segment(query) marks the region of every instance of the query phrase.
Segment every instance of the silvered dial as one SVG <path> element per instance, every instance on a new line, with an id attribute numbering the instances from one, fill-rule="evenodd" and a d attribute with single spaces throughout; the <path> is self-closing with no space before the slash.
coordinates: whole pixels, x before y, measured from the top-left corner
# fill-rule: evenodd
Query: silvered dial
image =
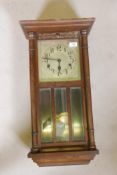
<path id="1" fill-rule="evenodd" d="M 43 40 L 38 42 L 38 47 L 39 65 L 39 77 L 40 81 L 44 82 L 55 81 L 63 81 L 80 80 L 80 64 L 79 51 L 79 47 L 78 40 L 72 39 L 62 39 L 58 40 Z"/>
<path id="2" fill-rule="evenodd" d="M 54 45 L 48 48 L 45 52 L 43 57 L 41 58 L 46 65 L 47 65 L 47 69 L 53 73 L 53 74 L 57 74 L 57 76 L 60 76 L 60 74 L 68 74 L 68 72 L 72 69 L 73 65 L 73 64 L 75 61 L 75 57 L 73 51 L 71 51 L 67 46 L 60 44 L 56 44 L 58 45 Z"/>

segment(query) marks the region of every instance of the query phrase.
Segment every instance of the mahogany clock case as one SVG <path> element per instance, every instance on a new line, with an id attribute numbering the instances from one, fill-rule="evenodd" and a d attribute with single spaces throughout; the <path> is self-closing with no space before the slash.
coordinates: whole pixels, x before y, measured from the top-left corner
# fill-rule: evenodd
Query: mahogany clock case
<path id="1" fill-rule="evenodd" d="M 26 20 L 20 21 L 20 23 L 26 38 L 29 40 L 29 53 L 30 75 L 30 87 L 31 101 L 32 141 L 32 146 L 31 150 L 28 155 L 28 157 L 33 159 L 39 166 L 64 165 L 83 164 L 88 164 L 99 152 L 96 147 L 95 143 L 94 134 L 93 118 L 92 111 L 91 91 L 90 82 L 89 57 L 88 52 L 88 35 L 95 20 L 94 18 L 81 18 L 79 19 L 74 19 L 52 20 Z M 44 73 L 40 71 L 41 69 L 39 61 L 41 52 L 39 43 L 46 41 L 56 41 L 56 39 L 59 44 L 59 41 L 73 40 L 74 41 L 78 40 L 79 44 L 79 51 L 80 66 L 81 76 L 72 77 L 70 80 L 66 78 L 65 80 L 59 78 L 61 69 L 60 62 L 62 62 L 62 59 L 54 58 L 54 60 L 58 66 L 57 70 L 54 70 L 53 58 L 50 57 L 49 59 L 43 56 L 43 53 L 41 57 L 46 63 L 50 58 L 51 65 L 51 72 L 56 73 L 57 81 L 55 77 L 52 81 L 48 75 L 45 80 Z M 55 98 L 54 93 L 56 88 L 65 88 L 67 93 L 66 97 L 68 113 L 68 119 L 69 133 L 67 141 L 57 141 L 56 133 Z M 40 105 L 41 103 L 39 90 L 49 88 L 51 92 L 52 108 L 52 119 L 53 125 L 52 138 L 52 142 L 42 142 L 42 134 L 41 119 L 40 115 L 41 111 Z M 77 140 L 73 140 L 73 135 L 72 120 L 70 103 L 70 89 L 73 87 L 81 89 L 82 99 L 82 105 L 83 117 L 82 117 L 84 129 L 84 134 L 83 139 Z M 69 70 L 73 64 L 70 63 L 69 62 Z M 67 71 L 66 66 L 64 71 L 67 76 Z M 48 69 L 50 70 L 50 65 L 47 64 Z M 43 48 L 46 46 L 44 44 Z M 42 75 L 42 79 L 40 78 Z"/>

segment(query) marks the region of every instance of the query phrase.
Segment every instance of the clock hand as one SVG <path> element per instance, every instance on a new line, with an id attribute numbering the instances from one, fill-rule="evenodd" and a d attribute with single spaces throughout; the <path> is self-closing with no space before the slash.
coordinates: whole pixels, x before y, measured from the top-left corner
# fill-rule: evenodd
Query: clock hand
<path id="1" fill-rule="evenodd" d="M 58 61 L 58 59 L 50 58 L 43 58 L 41 59 L 49 60 Z"/>
<path id="2" fill-rule="evenodd" d="M 56 60 L 58 61 L 58 77 L 59 75 L 61 72 L 60 73 L 61 67 L 60 65 L 61 59 Z"/>

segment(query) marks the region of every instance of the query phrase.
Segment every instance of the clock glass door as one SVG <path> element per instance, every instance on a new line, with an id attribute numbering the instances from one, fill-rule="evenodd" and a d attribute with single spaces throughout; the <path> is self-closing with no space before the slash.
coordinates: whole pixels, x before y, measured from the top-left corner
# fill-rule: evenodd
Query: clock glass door
<path id="1" fill-rule="evenodd" d="M 52 144 L 53 143 L 63 143 L 68 142 L 72 143 L 81 142 L 85 142 L 86 133 L 85 126 L 85 113 L 83 105 L 82 82 L 80 56 L 79 39 L 59 39 L 55 40 L 38 40 L 38 56 L 39 78 L 39 89 L 40 113 L 41 131 L 41 141 L 43 144 L 46 143 Z"/>

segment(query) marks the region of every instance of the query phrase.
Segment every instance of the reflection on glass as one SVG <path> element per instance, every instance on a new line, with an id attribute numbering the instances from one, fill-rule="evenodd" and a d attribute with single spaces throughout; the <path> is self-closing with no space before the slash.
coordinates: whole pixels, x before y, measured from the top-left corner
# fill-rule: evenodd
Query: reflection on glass
<path id="1" fill-rule="evenodd" d="M 52 118 L 51 103 L 51 90 L 49 89 L 41 89 L 40 92 L 40 107 L 41 123 L 41 134 L 42 142 L 51 142 L 52 140 Z"/>
<path id="2" fill-rule="evenodd" d="M 66 89 L 64 88 L 56 88 L 55 91 L 55 98 L 56 114 L 56 137 L 57 141 L 67 141 L 69 139 L 69 135 L 68 120 L 68 114 L 66 104 Z"/>
<path id="3" fill-rule="evenodd" d="M 73 140 L 83 140 L 84 138 L 84 133 L 83 118 L 82 105 L 82 101 L 81 88 L 71 88 L 70 92 L 71 100 L 71 107 L 72 123 L 72 128 L 73 136 Z"/>

